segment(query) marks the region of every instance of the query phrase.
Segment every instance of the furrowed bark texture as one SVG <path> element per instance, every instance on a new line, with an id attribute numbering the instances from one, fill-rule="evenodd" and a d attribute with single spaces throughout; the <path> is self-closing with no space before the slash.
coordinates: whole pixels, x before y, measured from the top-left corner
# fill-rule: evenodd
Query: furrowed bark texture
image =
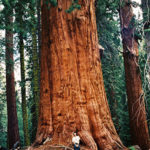
<path id="1" fill-rule="evenodd" d="M 49 8 L 43 1 L 42 4 L 42 48 L 41 59 L 40 106 L 40 114 L 36 138 L 36 142 L 40 142 L 47 137 L 51 135 L 53 143 L 68 145 L 71 144 L 72 136 L 73 131 L 77 131 L 83 143 L 93 150 L 97 150 L 98 149 L 103 150 L 122 149 L 120 150 L 126 149 L 122 144 L 117 134 L 112 121 L 106 97 L 103 80 L 98 45 L 98 40 L 95 13 L 94 0 L 78 1 L 82 8 L 79 10 L 75 10 L 71 13 L 64 12 L 71 6 L 71 0 L 58 0 L 58 6 Z"/>
<path id="2" fill-rule="evenodd" d="M 138 63 L 138 55 L 139 57 L 138 50 L 138 43 L 135 38 L 134 34 L 135 30 L 134 24 L 132 24 L 133 14 L 131 3 L 127 0 L 124 0 L 124 3 L 121 9 L 120 14 L 121 22 L 122 34 L 122 38 L 124 54 L 125 75 L 126 81 L 126 88 L 128 100 L 128 104 L 130 120 L 131 136 L 132 136 L 133 144 L 138 145 L 143 149 L 149 149 L 150 147 L 149 136 L 147 123 L 146 116 L 145 105 L 144 98 L 144 94 L 142 88 L 142 84 L 140 70 Z"/>
<path id="3" fill-rule="evenodd" d="M 6 91 L 7 107 L 8 125 L 8 142 L 9 148 L 12 148 L 15 143 L 20 140 L 19 137 L 18 121 L 17 117 L 16 102 L 15 86 L 14 75 L 14 67 L 13 50 L 13 34 L 12 30 L 13 22 L 13 17 L 6 14 L 5 18 L 6 18 L 6 38 Z M 13 11 L 11 11 L 11 14 L 13 14 Z M 6 8 L 7 10 L 7 7 Z"/>
<path id="4" fill-rule="evenodd" d="M 51 109 L 52 111 L 51 105 L 50 88 L 50 84 L 48 68 L 48 62 L 47 58 L 49 47 L 50 49 L 49 30 L 49 10 L 47 5 L 45 3 L 42 8 L 41 7 L 43 13 L 42 14 L 42 23 L 43 21 L 42 29 L 43 27 L 42 34 L 42 50 L 43 52 L 41 54 L 40 73 L 40 100 L 39 115 L 38 128 L 36 136 L 36 142 L 39 143 L 41 142 L 49 136 L 51 135 L 53 130 L 52 125 L 52 114 Z M 51 61 L 50 59 L 49 62 Z"/>

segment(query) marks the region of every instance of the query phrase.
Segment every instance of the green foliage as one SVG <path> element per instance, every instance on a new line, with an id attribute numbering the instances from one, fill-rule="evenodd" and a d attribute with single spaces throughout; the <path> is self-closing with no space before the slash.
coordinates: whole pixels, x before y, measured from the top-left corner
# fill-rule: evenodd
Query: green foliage
<path id="1" fill-rule="evenodd" d="M 142 52 L 141 50 L 139 54 L 140 58 L 139 56 L 139 61 L 141 73 L 143 86 L 144 94 L 145 101 L 146 107 L 147 117 L 148 127 L 150 131 L 150 93 L 149 86 L 149 82 L 146 77 L 146 75 L 148 72 L 147 73 L 148 69 L 147 71 L 148 68 L 147 68 L 149 64 L 146 64 L 147 62 L 146 63 L 147 59 L 147 55 L 146 51 L 142 50 Z M 145 46 L 144 44 L 144 48 L 145 50 Z"/>
<path id="2" fill-rule="evenodd" d="M 128 108 L 127 101 L 127 97 L 125 91 L 123 96 L 122 94 L 122 97 L 118 104 L 117 112 L 119 120 L 120 129 L 119 130 L 119 135 L 124 144 L 124 145 L 128 146 L 131 145 L 131 138 L 130 134 L 129 119 Z M 125 89 L 125 84 L 124 84 L 122 89 L 126 90 Z"/>
<path id="3" fill-rule="evenodd" d="M 7 147 L 7 115 L 6 98 L 6 86 L 5 82 L 6 84 L 5 77 L 5 70 L 4 66 L 5 62 L 5 53 L 4 46 L 5 42 L 4 37 L 3 39 L 0 35 L 0 146 Z M 1 20 L 0 30 L 4 28 L 4 14 L 0 12 L 0 22 Z"/>
<path id="4" fill-rule="evenodd" d="M 123 143 L 128 147 L 131 143 L 131 139 L 129 131 L 129 118 L 127 102 L 127 98 L 125 89 L 124 72 L 124 68 L 122 55 L 123 54 L 119 52 L 122 51 L 122 47 L 120 39 L 120 23 L 118 14 L 118 10 L 120 5 L 120 0 L 97 0 L 96 10 L 97 26 L 98 31 L 99 43 L 105 48 L 104 53 L 102 60 L 102 65 L 104 80 L 105 87 L 112 117 L 113 121 Z M 33 59 L 32 46 L 32 30 L 37 28 L 37 18 L 36 14 L 37 12 L 36 8 L 37 2 L 36 0 L 31 0 L 30 2 L 27 0 L 22 0 L 22 3 L 19 3 L 19 0 L 1 0 L 6 9 L 2 10 L 0 14 L 0 29 L 6 29 L 5 22 L 5 15 L 9 15 L 13 8 L 15 9 L 13 32 L 16 33 L 15 42 L 13 43 L 18 43 L 18 35 L 22 34 L 25 42 L 26 64 L 27 64 L 26 69 L 27 78 L 26 81 L 28 85 L 27 89 L 28 107 L 30 134 L 31 141 L 33 142 L 35 138 L 37 121 L 34 116 L 35 116 L 35 111 L 34 90 L 33 69 L 34 65 L 32 59 Z M 3 38 L 0 41 L 0 142 L 2 146 L 6 147 L 7 135 L 7 117 L 5 87 L 4 73 L 4 69 L 1 65 L 1 61 L 3 64 L 5 59 L 4 46 L 5 42 Z M 22 119 L 22 111 L 19 92 L 17 95 L 17 112 L 18 116 L 20 137 L 21 141 L 21 145 L 24 146 L 23 120 Z M 141 30 L 141 23 L 133 17 L 129 28 L 138 27 L 134 32 L 134 36 L 141 38 L 142 33 Z M 147 101 L 146 106 L 148 114 L 148 124 L 150 128 L 150 100 L 150 93 L 148 85 L 144 86 L 145 92 L 145 97 Z M 141 52 L 139 61 L 142 72 L 142 78 L 144 82 L 144 69 L 146 61 L 146 53 Z M 81 5 L 78 2 L 78 0 L 72 0 L 72 4 L 65 12 L 70 13 L 76 9 L 78 10 L 81 9 Z M 57 0 L 47 0 L 46 3 L 50 3 L 52 7 L 57 7 Z M 15 59 L 17 64 L 17 56 L 19 59 L 17 52 L 16 52 L 19 47 L 15 46 Z M 145 32 L 149 32 L 150 30 L 149 28 L 144 30 Z M 20 82 L 20 87 L 24 86 L 24 83 Z M 129 147 L 129 149 L 133 150 L 133 147 Z M 136 7 L 137 4 L 131 4 Z M 125 5 L 123 2 L 121 6 Z M 23 11 L 19 12 L 21 8 Z M 11 60 L 9 63 L 13 63 Z M 7 28 L 12 29 L 8 26 Z M 22 22 L 19 21 L 22 20 Z"/>
<path id="5" fill-rule="evenodd" d="M 141 42 L 142 38 L 143 31 L 141 30 L 143 30 L 142 21 L 141 20 L 137 20 L 135 15 L 134 15 L 131 20 L 128 28 L 132 29 L 133 31 L 133 35 L 135 39 L 139 42 L 139 39 Z"/>
<path id="6" fill-rule="evenodd" d="M 6 101 L 6 97 L 5 90 L 6 92 L 5 83 L 5 74 L 4 69 L 1 65 L 0 63 L 0 145 L 4 147 L 8 146 L 7 145 L 6 143 L 7 139 L 7 114 Z"/>
<path id="7" fill-rule="evenodd" d="M 140 63 L 140 68 L 142 71 L 142 77 L 143 85 L 145 100 L 147 116 L 147 120 L 149 129 L 150 132 L 150 89 L 149 85 L 150 85 L 149 81 L 146 76 L 148 74 L 149 76 L 149 69 L 150 65 L 149 61 L 147 57 L 149 57 L 146 55 L 149 55 L 149 48 L 148 43 L 144 43 L 144 47 L 142 49 L 145 51 L 141 51 L 140 56 L 139 63 L 140 61 L 139 65 Z M 145 0 L 140 1 L 142 2 L 141 9 L 142 7 L 143 15 L 143 21 L 144 33 L 145 37 L 143 37 L 147 40 L 149 40 L 150 36 L 150 21 L 149 23 L 150 19 L 149 17 L 150 15 L 149 7 L 150 5 L 150 1 L 148 0 L 149 1 Z"/>
<path id="8" fill-rule="evenodd" d="M 128 148 L 131 150 L 137 150 L 135 148 L 131 146 L 131 147 Z"/>
<path id="9" fill-rule="evenodd" d="M 34 93 L 34 90 L 35 86 L 34 88 L 35 83 L 34 74 L 34 65 L 33 60 L 35 59 L 33 53 L 33 42 L 34 44 L 34 49 L 35 47 L 34 51 L 36 48 L 37 54 L 38 56 L 39 54 L 37 50 L 36 32 L 34 35 L 34 43 L 33 40 L 33 31 L 36 29 L 35 26 L 32 26 L 32 30 L 33 29 L 31 33 L 29 35 L 28 33 L 28 38 L 26 40 L 27 44 L 26 42 L 26 54 L 28 55 L 27 66 L 26 65 L 27 69 L 27 77 L 26 81 L 28 82 L 28 89 L 27 87 L 28 93 L 28 100 L 29 116 L 28 114 L 29 118 L 29 128 L 30 138 L 31 142 L 34 142 L 36 134 L 37 126 L 37 121 L 36 108 L 35 108 L 36 106 L 35 99 L 34 95 L 37 94 L 38 94 L 38 92 Z M 38 65 L 38 63 L 35 64 Z M 37 81 L 38 83 L 40 82 L 38 81 Z M 36 100 L 38 100 L 37 98 Z"/>
<path id="10" fill-rule="evenodd" d="M 68 10 L 66 10 L 67 13 L 71 13 L 73 10 L 78 9 L 78 11 L 81 7 L 82 6 L 78 4 L 78 0 L 74 0 L 72 3 L 72 5 L 70 6 Z"/>
<path id="11" fill-rule="evenodd" d="M 20 138 L 21 146 L 24 146 L 25 142 L 24 144 L 24 138 L 23 125 L 22 111 L 22 106 L 20 97 L 18 91 L 16 94 L 16 98 L 17 112 L 17 116 L 19 119 L 18 120 L 19 132 Z"/>
<path id="12" fill-rule="evenodd" d="M 37 1 L 35 0 L 33 0 L 29 2 L 28 0 L 23 0 L 20 4 L 20 1 L 16 0 L 7 1 L 3 0 L 4 8 L 1 12 L 0 15 L 0 20 L 2 21 L 0 27 L 0 29 L 6 29 L 5 22 L 6 24 L 6 20 L 4 19 L 6 15 L 12 15 L 10 12 L 10 10 L 14 9 L 15 15 L 13 15 L 15 19 L 14 21 L 13 30 L 14 33 L 16 33 L 15 36 L 14 41 L 15 45 L 14 49 L 15 51 L 14 56 L 15 54 L 15 60 L 16 60 L 14 65 L 16 65 L 17 62 L 18 64 L 19 57 L 17 52 L 19 48 L 18 45 L 19 39 L 18 41 L 18 36 L 19 34 L 23 35 L 23 38 L 26 44 L 25 46 L 25 50 L 29 50 L 30 52 L 32 45 L 31 47 L 32 40 L 31 42 L 31 37 L 32 29 L 35 28 L 36 30 L 37 26 L 37 22 L 36 9 Z M 24 146 L 24 137 L 23 126 L 22 111 L 20 94 L 17 94 L 17 112 L 18 116 L 19 130 L 21 142 L 21 146 Z M 8 132 L 7 131 L 7 124 L 5 123 L 7 120 L 6 116 L 3 112 L 2 116 L 0 111 L 0 144 L 0 146 L 2 142 L 4 147 L 8 146 L 7 145 L 7 133 L 6 134 L 1 132 L 1 129 L 6 129 L 2 131 Z M 6 60 L 5 59 L 5 51 L 4 47 L 5 41 L 0 39 L 0 60 Z M 34 114 L 29 113 L 30 130 L 31 132 L 29 133 L 32 133 L 33 128 L 34 128 L 31 123 L 31 119 L 33 115 Z M 32 92 L 30 93 L 27 92 L 28 97 L 28 100 L 32 100 L 30 98 L 31 95 L 31 98 L 33 94 L 33 90 L 31 89 L 29 90 L 30 86 L 30 84 L 28 90 Z M 26 70 L 32 73 L 32 62 L 29 62 L 28 66 L 29 65 L 30 67 Z M 6 99 L 4 96 L 5 108 L 4 106 L 3 110 L 6 110 Z M 24 83 L 20 82 L 20 87 L 24 87 Z M 30 79 L 27 77 L 28 82 L 32 81 L 32 76 Z M 54 0 L 50 1 L 54 4 L 56 4 Z M 30 53 L 30 60 L 32 60 L 32 56 Z M 28 106 L 31 110 L 31 106 L 30 108 L 29 103 L 28 101 Z M 0 102 L 1 100 L 1 92 L 0 94 Z M 14 63 L 11 61 L 7 62 L 10 63 Z M 1 111 L 1 103 L 0 105 L 0 109 Z M 13 29 L 9 27 L 9 26 L 7 27 L 11 29 Z M 1 64 L 1 62 L 3 61 L 0 61 L 0 66 Z M 0 92 L 1 90 L 1 85 L 0 87 Z M 32 139 L 32 143 L 33 141 L 35 139 Z M 17 89 L 19 92 L 20 93 L 19 89 Z M 1 79 L 0 77 L 0 81 L 1 83 Z M 27 54 L 29 53 L 27 52 L 26 52 Z M 4 93 L 6 91 L 5 89 Z M 28 60 L 28 55 L 27 58 Z M 30 112 L 32 111 L 27 111 Z M 1 125 L 2 123 L 2 127 Z"/>
<path id="13" fill-rule="evenodd" d="M 52 6 L 56 7 L 57 5 L 57 0 L 49 0 L 49 1 L 52 5 Z"/>
<path id="14" fill-rule="evenodd" d="M 118 6 L 118 1 L 114 1 L 113 5 L 108 1 L 101 1 L 99 0 L 97 4 L 96 14 L 99 42 L 104 48 L 105 48 L 104 53 L 102 60 L 102 67 L 106 92 L 113 121 L 122 141 L 126 146 L 130 145 L 129 120 L 129 116 L 128 112 L 125 85 L 124 76 L 124 69 L 122 53 L 119 52 L 122 51 L 122 50 L 120 38 L 120 28 L 118 12 L 116 9 L 119 5 Z"/>
<path id="15" fill-rule="evenodd" d="M 150 32 L 150 28 L 146 29 L 144 29 L 144 32 Z"/>
<path id="16" fill-rule="evenodd" d="M 150 15 L 150 10 L 149 12 L 150 6 L 150 1 L 148 0 L 141 0 L 142 3 L 141 6 L 143 13 L 143 24 L 147 23 L 145 22 L 149 23 L 150 19 L 149 17 Z"/>

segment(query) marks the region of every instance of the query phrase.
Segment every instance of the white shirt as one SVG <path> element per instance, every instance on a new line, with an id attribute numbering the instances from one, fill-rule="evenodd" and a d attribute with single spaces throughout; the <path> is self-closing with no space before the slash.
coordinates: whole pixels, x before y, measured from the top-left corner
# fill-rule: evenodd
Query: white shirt
<path id="1" fill-rule="evenodd" d="M 78 136 L 74 136 L 72 139 L 72 141 L 75 145 L 75 143 L 78 144 L 79 144 L 80 140 L 80 137 Z"/>

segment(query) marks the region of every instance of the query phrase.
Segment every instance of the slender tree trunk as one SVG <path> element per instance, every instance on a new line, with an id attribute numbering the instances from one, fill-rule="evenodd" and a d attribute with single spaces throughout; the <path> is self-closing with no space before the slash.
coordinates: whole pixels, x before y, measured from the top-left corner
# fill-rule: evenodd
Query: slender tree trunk
<path id="1" fill-rule="evenodd" d="M 13 17 L 9 15 L 11 15 L 13 14 L 13 10 L 10 8 L 5 6 L 6 11 L 8 8 L 10 13 L 11 14 L 6 14 L 5 18 L 6 28 L 6 63 L 6 92 L 7 104 L 8 122 L 8 142 L 9 148 L 12 148 L 15 143 L 20 140 L 19 137 L 18 121 L 17 117 L 16 102 L 15 86 L 14 75 L 14 67 L 13 50 L 13 30 L 12 32 L 13 26 Z"/>
<path id="2" fill-rule="evenodd" d="M 35 108 L 37 121 L 38 121 L 38 117 L 39 109 L 38 110 L 39 106 L 39 62 L 37 48 L 37 44 L 36 31 L 34 28 L 32 31 L 32 49 L 33 59 L 32 57 L 33 61 L 33 92 L 35 104 Z"/>
<path id="3" fill-rule="evenodd" d="M 87 0 L 83 1 L 79 0 L 79 4 L 82 6 L 80 10 L 75 10 L 71 13 L 66 13 L 66 11 L 71 5 L 71 0 L 58 0 L 58 6 L 49 8 L 43 1 L 42 4 L 42 42 L 41 65 L 40 100 L 40 112 L 37 135 L 36 136 L 36 142 L 40 143 L 49 136 L 52 137 L 52 143 L 68 145 L 72 143 L 72 133 L 77 130 L 82 142 L 93 150 L 108 150 L 119 149 L 121 150 L 126 149 L 123 145 L 115 130 L 111 117 L 104 88 L 100 59 L 98 47 L 98 42 L 96 22 L 94 3 L 94 0 Z"/>
<path id="4" fill-rule="evenodd" d="M 18 33 L 19 41 L 18 46 L 19 44 L 20 61 L 20 65 L 21 79 L 21 91 L 22 107 L 22 111 L 23 123 L 24 139 L 25 145 L 30 145 L 30 141 L 28 127 L 28 118 L 26 97 L 26 89 L 25 72 L 25 66 L 24 49 L 24 36 L 25 32 L 24 34 L 23 20 L 24 14 L 23 10 L 24 6 L 22 5 L 24 5 L 22 0 L 20 0 L 20 1 L 16 3 L 15 9 L 16 17 L 16 22 L 18 26 L 19 31 Z"/>
<path id="5" fill-rule="evenodd" d="M 21 33 L 19 36 L 20 43 L 19 41 L 19 43 L 20 49 L 19 47 L 20 55 L 20 63 L 21 79 L 21 93 L 22 103 L 22 107 L 23 123 L 23 127 L 24 133 L 25 145 L 30 145 L 30 141 L 28 129 L 28 116 L 27 111 L 26 96 L 26 92 L 25 77 L 25 71 L 24 56 L 24 46 L 23 37 Z"/>
<path id="6" fill-rule="evenodd" d="M 33 69 L 33 106 L 32 110 L 33 108 L 32 121 L 32 125 L 33 129 L 32 130 L 32 137 L 35 141 L 35 137 L 37 130 L 38 120 L 39 108 L 38 110 L 39 106 L 40 93 L 39 89 L 40 91 L 39 86 L 39 62 L 37 48 L 37 44 L 36 31 L 34 27 L 32 30 L 32 53 Z"/>
<path id="7" fill-rule="evenodd" d="M 40 47 L 40 39 L 37 38 L 40 38 L 40 8 L 37 10 L 38 20 L 36 20 L 35 15 L 35 10 L 37 7 L 35 9 L 34 5 L 39 5 L 40 0 L 37 0 L 35 4 L 35 1 L 34 0 L 32 4 L 31 2 L 29 7 L 30 9 L 30 11 L 31 21 L 33 25 L 32 26 L 31 30 L 32 42 L 32 61 L 33 67 L 32 65 L 33 70 L 32 74 L 33 80 L 32 78 L 33 88 L 33 104 L 31 109 L 32 113 L 32 139 L 34 142 L 36 134 L 37 130 L 38 121 L 39 107 L 40 91 L 39 86 L 39 54 L 38 50 Z M 36 30 L 39 29 L 38 31 Z M 38 32 L 38 36 L 37 34 Z"/>
<path id="8" fill-rule="evenodd" d="M 133 17 L 134 17 L 132 9 L 132 5 L 130 1 L 126 0 L 124 0 L 122 5 L 123 5 L 120 10 L 121 27 L 122 31 L 122 38 L 124 55 L 125 74 L 126 84 L 126 88 L 128 100 L 128 106 L 129 110 L 130 122 L 131 133 L 133 144 L 137 144 L 138 145 L 143 149 L 145 150 L 150 148 L 149 137 L 147 122 L 146 117 L 145 105 L 144 98 L 144 94 L 142 88 L 142 84 L 140 70 L 138 63 L 138 55 L 139 57 L 138 50 L 138 43 L 134 36 L 135 28 L 133 21 Z"/>

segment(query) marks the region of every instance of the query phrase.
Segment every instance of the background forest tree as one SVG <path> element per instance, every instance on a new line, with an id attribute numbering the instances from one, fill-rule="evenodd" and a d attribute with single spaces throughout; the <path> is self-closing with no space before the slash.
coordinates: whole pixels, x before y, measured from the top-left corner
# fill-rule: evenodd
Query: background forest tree
<path id="1" fill-rule="evenodd" d="M 8 6 L 12 7 L 14 14 L 12 14 L 13 18 L 14 18 L 13 22 L 14 46 L 14 59 L 15 77 L 17 77 L 15 81 L 17 113 L 18 119 L 19 131 L 21 146 L 29 145 L 26 139 L 25 133 L 23 129 L 23 121 L 25 121 L 22 117 L 23 110 L 21 96 L 21 88 L 26 88 L 26 95 L 25 97 L 27 105 L 26 106 L 28 118 L 28 129 L 29 139 L 32 143 L 34 142 L 37 128 L 38 113 L 39 91 L 40 84 L 39 79 L 40 70 L 39 69 L 40 64 L 41 50 L 41 39 L 40 0 L 34 0 L 30 1 L 26 0 L 21 3 L 21 6 L 19 6 L 20 0 L 13 0 L 13 4 L 9 1 L 5 0 L 1 0 L 0 2 L 2 9 L 5 2 Z M 113 121 L 117 131 L 124 145 L 127 146 L 133 145 L 130 132 L 129 119 L 127 101 L 127 95 L 125 89 L 125 74 L 123 62 L 123 50 L 121 40 L 121 33 L 119 13 L 120 4 L 120 0 L 95 0 L 96 14 L 96 19 L 98 34 L 99 42 L 105 49 L 101 58 L 102 66 L 105 88 L 110 109 Z M 146 105 L 148 127 L 150 127 L 150 121 L 149 123 L 150 113 L 150 104 L 149 71 L 149 41 L 149 13 L 149 1 L 142 0 L 142 5 L 137 6 L 137 3 L 132 3 L 132 7 L 141 7 L 143 12 L 143 17 L 140 21 L 136 19 L 136 26 L 138 29 L 138 36 L 143 37 L 141 41 L 139 39 L 139 62 L 142 79 L 144 94 Z M 0 11 L 0 31 L 2 31 L 2 35 L 0 38 L 0 145 L 7 147 L 7 115 L 6 98 L 5 59 L 5 40 L 3 34 L 3 32 L 7 30 L 5 23 L 5 8 Z M 21 80 L 21 76 L 18 72 L 18 68 L 20 68 L 20 56 L 19 52 L 20 46 L 20 41 L 22 37 L 24 44 L 24 51 L 25 59 L 24 57 L 25 70 L 24 68 L 25 79 Z M 72 13 L 82 7 L 82 5 L 80 6 L 77 1 L 74 1 L 74 4 L 66 10 L 66 13 Z M 53 6 L 57 5 L 56 0 L 49 1 Z M 49 2 L 47 0 L 46 4 L 47 6 Z"/>

